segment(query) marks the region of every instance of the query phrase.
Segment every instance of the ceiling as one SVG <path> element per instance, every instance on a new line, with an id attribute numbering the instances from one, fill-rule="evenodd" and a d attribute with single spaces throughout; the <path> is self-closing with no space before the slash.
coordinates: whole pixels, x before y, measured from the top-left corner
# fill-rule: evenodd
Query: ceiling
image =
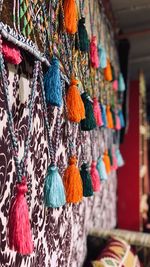
<path id="1" fill-rule="evenodd" d="M 129 39 L 131 48 L 130 47 L 129 66 L 129 75 L 131 79 L 137 79 L 139 70 L 141 69 L 144 71 L 147 83 L 150 85 L 150 0 L 110 0 L 114 16 L 117 22 L 118 27 L 122 30 L 126 37 Z"/>

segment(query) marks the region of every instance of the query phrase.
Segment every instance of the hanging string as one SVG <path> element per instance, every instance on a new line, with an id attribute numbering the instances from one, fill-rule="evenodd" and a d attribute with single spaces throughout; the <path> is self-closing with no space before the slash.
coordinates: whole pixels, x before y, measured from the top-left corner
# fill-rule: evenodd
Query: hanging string
<path id="1" fill-rule="evenodd" d="M 9 105 L 10 102 L 8 84 L 8 80 L 2 53 L 0 53 L 0 61 L 1 65 L 0 69 L 2 78 L 3 88 L 6 101 L 8 118 L 8 122 L 11 139 L 12 147 L 12 151 L 16 167 L 16 170 L 18 178 L 18 182 L 21 182 L 22 176 L 25 174 L 26 170 L 26 165 L 31 138 L 32 126 L 33 110 L 34 106 L 35 94 L 37 86 L 38 66 L 38 62 L 35 63 L 35 66 L 33 74 L 33 82 L 32 86 L 31 95 L 28 107 L 29 107 L 29 111 L 27 127 L 27 139 L 25 140 L 24 153 L 22 158 L 20 162 L 19 160 L 18 151 L 18 141 L 16 137 L 13 120 L 13 116 Z"/>

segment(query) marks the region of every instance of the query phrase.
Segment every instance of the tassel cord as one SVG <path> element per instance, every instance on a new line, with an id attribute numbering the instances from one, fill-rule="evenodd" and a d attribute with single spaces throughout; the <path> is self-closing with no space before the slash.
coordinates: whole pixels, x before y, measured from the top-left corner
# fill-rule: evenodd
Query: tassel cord
<path id="1" fill-rule="evenodd" d="M 37 85 L 38 67 L 39 63 L 37 62 L 35 63 L 35 67 L 33 77 L 33 81 L 30 99 L 28 107 L 29 107 L 29 111 L 27 127 L 27 139 L 25 140 L 24 153 L 22 158 L 20 162 L 19 163 L 18 148 L 18 141 L 15 132 L 13 120 L 13 116 L 9 105 L 10 101 L 8 85 L 7 72 L 6 74 L 5 66 L 3 58 L 2 53 L 0 53 L 0 60 L 1 64 L 0 68 L 3 85 L 3 88 L 6 102 L 8 118 L 8 122 L 9 130 L 11 138 L 12 151 L 14 159 L 19 182 L 21 182 L 22 176 L 24 175 L 26 168 L 26 162 L 28 157 L 28 153 L 31 140 L 32 124 L 33 113 L 35 98 L 35 93 Z"/>

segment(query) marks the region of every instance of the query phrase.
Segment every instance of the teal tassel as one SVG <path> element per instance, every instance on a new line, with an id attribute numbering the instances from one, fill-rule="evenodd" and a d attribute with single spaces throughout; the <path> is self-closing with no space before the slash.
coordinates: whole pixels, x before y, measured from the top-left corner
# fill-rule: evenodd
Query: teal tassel
<path id="1" fill-rule="evenodd" d="M 118 85 L 119 83 L 119 90 L 120 92 L 124 92 L 126 88 L 125 85 L 124 78 L 121 72 L 119 75 Z"/>
<path id="2" fill-rule="evenodd" d="M 124 165 L 124 161 L 119 148 L 116 150 L 116 154 L 117 162 L 118 167 L 122 167 Z"/>
<path id="3" fill-rule="evenodd" d="M 122 110 L 119 110 L 118 115 L 120 120 L 121 128 L 124 128 L 125 126 L 125 122 Z"/>
<path id="4" fill-rule="evenodd" d="M 81 130 L 85 131 L 89 131 L 94 129 L 95 127 L 96 129 L 96 121 L 94 116 L 93 107 L 92 103 L 91 102 L 87 93 L 85 92 L 81 95 L 85 108 L 85 114 L 86 118 L 82 120 L 81 121 Z"/>
<path id="5" fill-rule="evenodd" d="M 112 81 L 116 80 L 115 79 L 115 70 L 112 64 L 111 63 L 112 76 Z"/>
<path id="6" fill-rule="evenodd" d="M 88 197 L 93 196 L 93 190 L 91 178 L 90 174 L 88 170 L 88 165 L 85 163 L 83 163 L 81 167 L 80 174 L 82 179 L 83 185 L 83 196 Z"/>
<path id="7" fill-rule="evenodd" d="M 111 166 L 113 166 L 113 159 L 112 152 L 111 148 L 109 149 L 108 150 L 108 155 L 110 159 Z"/>
<path id="8" fill-rule="evenodd" d="M 102 104 L 100 104 L 101 111 L 102 117 L 103 125 L 106 129 L 107 126 L 107 122 L 106 113 L 106 107 Z"/>
<path id="9" fill-rule="evenodd" d="M 61 178 L 58 172 L 58 170 L 56 166 L 49 166 L 47 172 L 46 179 L 45 177 L 44 194 L 44 198 L 45 206 L 48 207 L 54 208 L 58 208 L 62 206 L 66 203 L 65 193 L 63 183 Z"/>
<path id="10" fill-rule="evenodd" d="M 99 157 L 97 164 L 97 169 L 99 173 L 100 179 L 103 181 L 107 180 L 108 178 L 106 170 L 105 164 L 102 157 L 103 156 Z"/>
<path id="11" fill-rule="evenodd" d="M 44 85 L 46 98 L 46 102 L 54 106 L 60 107 L 62 104 L 62 91 L 60 75 L 59 62 L 57 59 L 58 58 L 53 57 L 51 61 L 51 64 L 49 68 L 44 77 Z"/>
<path id="12" fill-rule="evenodd" d="M 89 50 L 89 41 L 87 31 L 85 25 L 85 18 L 82 17 L 79 21 L 78 27 L 79 41 L 79 46 L 81 51 L 84 52 L 88 52 Z"/>
<path id="13" fill-rule="evenodd" d="M 100 64 L 100 68 L 104 69 L 105 67 L 106 69 L 107 63 L 107 58 L 105 48 L 100 44 L 99 43 L 98 48 L 99 60 Z"/>

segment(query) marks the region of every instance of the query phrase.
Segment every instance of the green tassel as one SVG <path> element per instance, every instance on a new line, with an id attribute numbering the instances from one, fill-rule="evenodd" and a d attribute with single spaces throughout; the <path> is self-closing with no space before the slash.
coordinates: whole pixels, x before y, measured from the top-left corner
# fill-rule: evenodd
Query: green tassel
<path id="1" fill-rule="evenodd" d="M 56 166 L 49 166 L 47 172 L 46 179 L 45 177 L 44 194 L 44 198 L 45 206 L 48 207 L 54 208 L 58 208 L 62 206 L 66 203 L 66 200 L 64 188 L 62 180 L 58 172 L 58 170 Z"/>
<path id="2" fill-rule="evenodd" d="M 85 25 L 85 18 L 82 17 L 79 21 L 78 27 L 79 41 L 79 47 L 82 52 L 88 52 L 89 50 L 89 41 L 87 31 Z"/>
<path id="3" fill-rule="evenodd" d="M 93 110 L 93 106 L 89 96 L 85 91 L 81 96 L 85 107 L 85 114 L 86 118 L 82 120 L 81 121 L 81 130 L 85 131 L 89 131 L 94 129 L 95 127 L 96 129 L 96 122 Z"/>
<path id="4" fill-rule="evenodd" d="M 80 174 L 82 179 L 83 185 L 83 196 L 88 197 L 93 196 L 93 191 L 91 178 L 90 174 L 88 170 L 88 165 L 85 163 L 83 163 L 81 167 Z"/>
<path id="5" fill-rule="evenodd" d="M 111 148 L 109 149 L 108 150 L 108 155 L 110 159 L 111 166 L 113 166 L 113 159 L 112 152 Z"/>

